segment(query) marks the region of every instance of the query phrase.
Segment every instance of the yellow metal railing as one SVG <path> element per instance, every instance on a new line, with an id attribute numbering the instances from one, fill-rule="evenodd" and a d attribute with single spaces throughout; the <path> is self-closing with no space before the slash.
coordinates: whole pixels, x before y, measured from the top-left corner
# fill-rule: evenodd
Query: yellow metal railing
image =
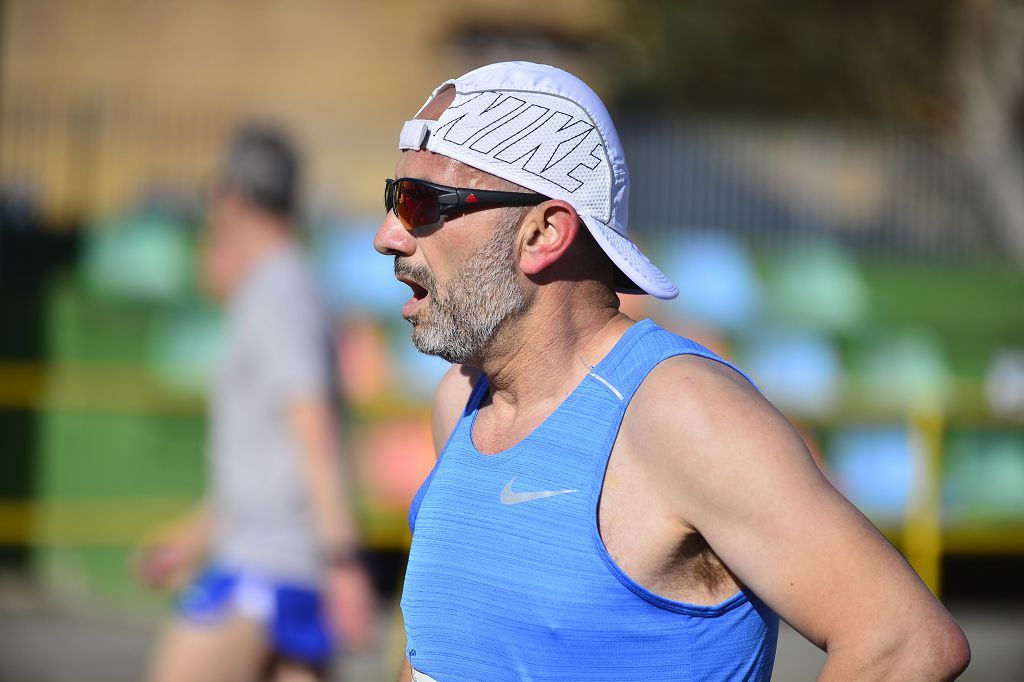
<path id="1" fill-rule="evenodd" d="M 904 520 L 902 543 L 903 553 L 922 579 L 937 596 L 941 591 L 941 560 L 943 543 L 941 489 L 943 423 L 941 417 L 933 413 L 923 413 L 910 418 L 908 426 L 912 439 L 913 475 L 914 486 L 910 493 Z"/>
<path id="2" fill-rule="evenodd" d="M 1008 521 L 1002 524 L 964 523 L 944 526 L 941 489 L 944 437 L 951 420 L 938 409 L 925 409 L 910 415 L 906 422 L 912 439 L 913 483 L 901 525 L 883 529 L 934 593 L 941 593 L 941 557 L 960 554 L 1024 554 L 1024 521 Z M 199 395 L 169 390 L 141 364 L 120 363 L 98 364 L 51 364 L 0 362 L 0 409 L 97 412 L 145 415 L 203 415 L 203 400 Z M 45 548 L 103 547 L 129 547 L 153 529 L 189 509 L 195 500 L 182 498 L 76 499 L 0 499 L 0 545 Z M 363 527 L 367 545 L 375 549 L 405 549 L 409 541 L 407 527 L 396 511 L 374 509 L 365 515 Z M 396 415 L 426 415 L 424 406 L 388 399 L 351 410 L 355 419 L 374 420 Z M 870 421 L 891 422 L 891 415 L 872 415 Z M 975 420 L 957 421 L 954 426 L 971 426 Z M 825 427 L 838 424 L 832 419 Z"/>
<path id="3" fill-rule="evenodd" d="M 39 500 L 0 500 L 0 545 L 45 548 L 120 548 L 132 546 L 155 529 L 189 512 L 197 501 L 193 499 L 179 498 L 148 499 Z M 363 542 L 370 549 L 406 549 L 410 539 L 404 516 L 361 523 Z"/>

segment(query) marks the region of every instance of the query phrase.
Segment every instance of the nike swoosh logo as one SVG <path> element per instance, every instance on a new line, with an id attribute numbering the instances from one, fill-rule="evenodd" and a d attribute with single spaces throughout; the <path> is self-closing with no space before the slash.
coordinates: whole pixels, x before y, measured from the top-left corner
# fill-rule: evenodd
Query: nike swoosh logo
<path id="1" fill-rule="evenodd" d="M 542 491 L 533 491 L 519 492 L 513 491 L 512 486 L 517 477 L 513 477 L 500 493 L 500 502 L 505 505 L 513 505 L 558 495 L 574 493 L 579 491 L 574 489 Z"/>

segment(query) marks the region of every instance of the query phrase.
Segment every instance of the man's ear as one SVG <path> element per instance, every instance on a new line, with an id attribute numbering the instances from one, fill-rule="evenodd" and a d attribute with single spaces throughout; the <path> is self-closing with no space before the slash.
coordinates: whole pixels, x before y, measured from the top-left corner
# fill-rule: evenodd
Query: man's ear
<path id="1" fill-rule="evenodd" d="M 561 257 L 575 240 L 580 229 L 580 219 L 574 208 L 566 202 L 558 200 L 550 200 L 536 206 L 527 216 L 520 229 L 519 255 L 520 269 L 528 276 L 536 275 L 548 268 Z"/>

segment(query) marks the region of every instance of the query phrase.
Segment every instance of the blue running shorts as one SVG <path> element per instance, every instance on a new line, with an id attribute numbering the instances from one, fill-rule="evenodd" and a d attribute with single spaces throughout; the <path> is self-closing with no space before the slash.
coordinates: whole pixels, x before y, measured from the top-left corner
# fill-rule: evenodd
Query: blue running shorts
<path id="1" fill-rule="evenodd" d="M 193 583 L 182 592 L 177 601 L 177 612 L 188 621 L 200 624 L 217 624 L 235 612 L 266 623 L 270 645 L 275 654 L 316 667 L 326 666 L 333 651 L 332 640 L 326 619 L 322 597 L 319 592 L 308 587 L 272 582 L 257 577 L 212 566 L 206 569 Z"/>

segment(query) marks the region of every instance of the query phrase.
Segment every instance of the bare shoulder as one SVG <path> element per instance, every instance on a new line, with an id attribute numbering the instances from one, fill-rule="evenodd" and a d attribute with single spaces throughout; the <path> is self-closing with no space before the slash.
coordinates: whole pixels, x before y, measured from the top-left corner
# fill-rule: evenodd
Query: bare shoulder
<path id="1" fill-rule="evenodd" d="M 753 418 L 785 421 L 779 413 L 744 376 L 724 363 L 696 355 L 679 355 L 665 360 L 653 369 L 638 389 L 631 403 L 628 414 L 630 421 L 637 422 L 648 428 L 691 431 L 710 421 L 711 426 L 726 421 L 736 426 L 737 422 Z"/>
<path id="2" fill-rule="evenodd" d="M 665 483 L 667 495 L 699 504 L 701 500 L 715 500 L 739 484 L 757 483 L 750 474 L 768 469 L 797 469 L 810 476 L 817 475 L 817 468 L 796 431 L 779 411 L 745 378 L 727 365 L 700 356 L 680 355 L 660 363 L 639 387 L 627 411 L 622 427 L 622 434 L 632 450 L 643 451 L 637 463 L 646 469 L 653 479 Z M 694 510 L 677 509 L 688 518 Z"/>
<path id="3" fill-rule="evenodd" d="M 459 418 L 480 375 L 480 370 L 464 365 L 453 365 L 443 376 L 436 390 L 432 406 L 431 423 L 435 451 L 438 455 L 447 441 Z"/>

